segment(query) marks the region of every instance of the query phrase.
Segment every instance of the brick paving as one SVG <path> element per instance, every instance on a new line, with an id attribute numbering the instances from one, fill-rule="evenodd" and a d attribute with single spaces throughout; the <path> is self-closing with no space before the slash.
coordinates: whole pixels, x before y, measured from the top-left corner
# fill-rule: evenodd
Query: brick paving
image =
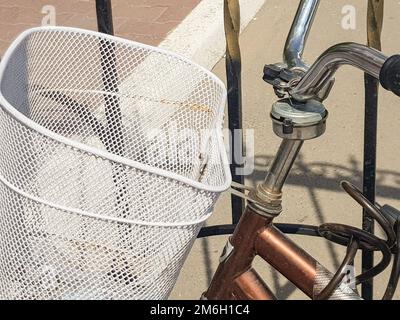
<path id="1" fill-rule="evenodd" d="M 95 0 L 0 0 L 0 55 L 2 55 L 11 42 L 19 33 L 28 28 L 51 22 L 48 18 L 53 6 L 56 25 L 84 28 L 92 30 L 97 30 Z M 201 0 L 112 0 L 115 35 L 152 45 L 158 45 L 193 9 Z"/>

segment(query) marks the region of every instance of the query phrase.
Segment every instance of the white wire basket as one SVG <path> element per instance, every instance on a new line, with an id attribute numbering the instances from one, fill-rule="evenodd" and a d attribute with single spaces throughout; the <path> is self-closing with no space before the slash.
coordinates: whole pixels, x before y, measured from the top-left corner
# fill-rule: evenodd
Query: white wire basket
<path id="1" fill-rule="evenodd" d="M 222 126 L 226 92 L 221 81 L 205 69 L 179 56 L 153 47 L 90 31 L 63 27 L 43 27 L 27 30 L 16 39 L 6 53 L 0 66 L 0 299 L 164 299 L 169 296 L 185 259 L 200 229 L 211 213 L 218 195 L 229 187 L 231 179 L 222 137 Z"/>

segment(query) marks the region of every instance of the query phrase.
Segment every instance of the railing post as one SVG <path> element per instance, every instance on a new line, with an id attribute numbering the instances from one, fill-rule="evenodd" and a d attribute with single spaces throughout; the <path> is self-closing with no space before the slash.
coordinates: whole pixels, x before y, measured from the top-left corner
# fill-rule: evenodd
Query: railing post
<path id="1" fill-rule="evenodd" d="M 375 204 L 376 170 L 376 156 L 377 134 L 378 98 L 378 92 L 379 84 L 378 80 L 365 73 L 365 108 L 364 131 L 364 154 L 363 177 L 363 192 L 367 199 Z M 368 38 L 368 46 L 381 50 L 381 36 L 383 21 L 383 16 L 384 0 L 368 0 L 367 30 Z M 374 259 L 373 252 L 364 250 L 362 253 L 362 273 L 372 268 L 374 264 Z M 373 278 L 362 284 L 362 297 L 369 300 L 373 300 Z M 374 233 L 374 221 L 363 211 L 363 219 L 362 226 L 364 231 Z"/>
<path id="2" fill-rule="evenodd" d="M 238 136 L 234 132 L 242 129 L 242 110 L 241 77 L 241 56 L 239 43 L 240 25 L 240 8 L 238 0 L 224 0 L 224 20 L 226 40 L 226 68 L 228 99 L 228 117 L 230 136 L 230 143 L 231 163 L 230 167 L 233 181 L 242 184 L 244 183 L 244 175 L 236 171 L 244 165 L 237 162 L 236 156 L 239 148 L 239 152 L 243 152 L 243 136 L 241 131 L 238 142 L 237 140 Z M 244 203 L 243 199 L 234 195 L 231 195 L 232 216 L 233 224 L 237 224 L 244 209 Z"/>
<path id="3" fill-rule="evenodd" d="M 111 4 L 111 0 L 96 0 L 96 9 L 97 21 L 98 31 L 104 33 L 112 35 L 114 34 L 113 25 L 112 8 Z"/>

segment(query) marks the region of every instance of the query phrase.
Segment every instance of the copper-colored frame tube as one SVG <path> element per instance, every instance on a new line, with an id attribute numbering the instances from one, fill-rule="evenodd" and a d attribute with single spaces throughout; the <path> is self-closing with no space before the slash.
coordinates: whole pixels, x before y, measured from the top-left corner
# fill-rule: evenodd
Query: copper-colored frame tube
<path id="1" fill-rule="evenodd" d="M 248 206 L 238 226 L 229 241 L 231 246 L 232 250 L 220 263 L 208 290 L 204 295 L 209 300 L 235 300 L 250 299 L 255 300 L 259 299 L 268 300 L 276 299 L 273 293 L 252 268 L 252 262 L 257 254 L 261 257 L 312 299 L 314 298 L 316 283 L 316 278 L 318 262 L 272 225 L 272 219 L 258 214 L 255 210 Z"/>
<path id="2" fill-rule="evenodd" d="M 252 264 L 253 260 L 256 255 L 255 249 L 255 245 L 259 232 L 268 227 L 270 221 L 254 213 L 251 209 L 247 208 L 244 213 L 236 229 L 229 242 L 230 245 L 226 247 L 221 259 L 220 264 L 215 274 L 208 290 L 204 295 L 206 299 L 217 300 L 228 300 L 259 299 L 270 300 L 275 298 L 272 292 L 256 274 L 252 269 Z"/>

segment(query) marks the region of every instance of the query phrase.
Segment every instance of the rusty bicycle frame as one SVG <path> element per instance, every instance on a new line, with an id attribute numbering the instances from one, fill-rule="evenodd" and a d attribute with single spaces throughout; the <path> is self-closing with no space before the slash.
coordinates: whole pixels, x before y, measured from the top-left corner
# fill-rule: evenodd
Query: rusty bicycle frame
<path id="1" fill-rule="evenodd" d="M 341 65 L 348 64 L 363 70 L 371 79 L 378 79 L 387 57 L 372 48 L 380 49 L 378 44 L 382 25 L 383 1 L 377 0 L 369 1 L 368 14 L 371 28 L 368 33 L 370 47 L 349 43 L 338 44 L 326 50 L 310 68 L 302 60 L 303 50 L 320 0 L 301 0 L 285 45 L 283 64 L 270 65 L 266 73 L 268 82 L 273 85 L 278 96 L 289 95 L 289 99 L 282 99 L 275 103 L 271 115 L 275 134 L 283 139 L 264 181 L 244 197 L 248 200 L 244 212 L 223 251 L 218 268 L 207 291 L 203 295 L 202 299 L 217 300 L 240 300 L 244 299 L 267 300 L 275 300 L 276 296 L 252 267 L 252 263 L 256 255 L 260 257 L 312 299 L 361 299 L 358 294 L 342 281 L 344 277 L 344 267 L 352 263 L 358 249 L 364 250 L 370 255 L 379 250 L 384 254 L 382 260 L 376 267 L 372 267 L 356 278 L 356 285 L 368 281 L 389 265 L 392 253 L 390 249 L 399 244 L 400 227 L 389 223 L 389 216 L 383 216 L 379 207 L 369 201 L 358 189 L 346 182 L 342 182 L 342 186 L 365 210 L 365 218 L 380 223 L 387 235 L 386 243 L 368 232 L 353 227 L 336 224 L 326 224 L 319 227 L 306 226 L 313 232 L 339 244 L 347 246 L 347 254 L 338 271 L 333 275 L 315 259 L 291 240 L 274 225 L 273 221 L 282 211 L 282 188 L 304 141 L 320 137 L 324 132 L 328 114 L 321 102 L 327 97 L 333 84 L 333 75 Z M 240 52 L 238 42 L 240 20 L 238 0 L 225 0 L 225 25 L 227 40 L 227 72 L 236 82 L 236 90 L 240 84 Z M 397 252 L 390 280 L 384 299 L 392 299 L 399 277 L 399 255 Z M 283 70 L 292 72 L 292 77 L 288 83 L 279 83 L 279 73 Z M 303 117 L 300 122 L 281 116 L 289 108 L 297 116 Z M 241 106 L 240 93 L 236 93 L 236 102 Z M 307 106 L 310 101 L 316 101 L 309 110 Z M 311 112 L 306 114 L 301 113 L 302 107 Z"/>

